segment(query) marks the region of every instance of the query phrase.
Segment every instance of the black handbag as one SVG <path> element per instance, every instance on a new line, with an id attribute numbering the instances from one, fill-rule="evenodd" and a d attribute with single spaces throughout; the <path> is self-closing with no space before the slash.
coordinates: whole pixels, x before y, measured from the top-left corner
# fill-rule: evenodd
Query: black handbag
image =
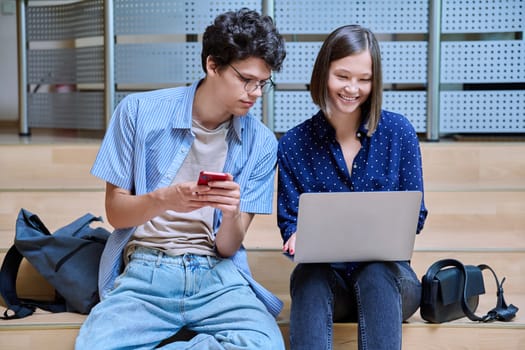
<path id="1" fill-rule="evenodd" d="M 517 306 L 511 305 L 507 306 L 503 294 L 503 285 L 505 278 L 500 283 L 494 271 L 488 265 L 464 265 L 456 259 L 443 259 L 432 264 L 422 278 L 422 298 L 420 308 L 421 317 L 429 323 L 440 323 L 455 320 L 466 316 L 473 321 L 485 322 L 494 321 L 509 321 L 514 318 L 518 310 Z M 474 313 L 478 306 L 479 296 L 485 293 L 482 270 L 491 270 L 497 285 L 497 305 L 484 316 L 478 316 Z"/>

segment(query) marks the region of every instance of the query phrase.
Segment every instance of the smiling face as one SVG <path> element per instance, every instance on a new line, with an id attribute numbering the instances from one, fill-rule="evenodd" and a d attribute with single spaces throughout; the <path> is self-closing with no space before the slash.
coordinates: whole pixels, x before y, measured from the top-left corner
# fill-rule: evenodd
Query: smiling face
<path id="1" fill-rule="evenodd" d="M 329 71 L 327 84 L 328 92 L 328 106 L 330 117 L 335 118 L 341 117 L 344 118 L 353 117 L 360 118 L 361 114 L 361 110 L 360 106 L 364 104 L 369 97 L 372 90 L 373 75 L 372 72 L 372 59 L 368 50 L 360 53 L 348 56 L 342 58 L 331 62 Z"/>

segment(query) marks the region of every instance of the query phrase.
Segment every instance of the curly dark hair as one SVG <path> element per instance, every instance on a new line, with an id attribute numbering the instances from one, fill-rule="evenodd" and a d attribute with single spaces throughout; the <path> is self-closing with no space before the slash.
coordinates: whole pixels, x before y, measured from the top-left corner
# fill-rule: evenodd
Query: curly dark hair
<path id="1" fill-rule="evenodd" d="M 247 8 L 243 8 L 237 11 L 226 12 L 216 17 L 213 24 L 207 27 L 203 36 L 203 46 L 201 57 L 203 70 L 206 72 L 206 60 L 208 56 L 212 56 L 214 60 L 221 68 L 236 60 L 242 60 L 251 57 L 255 57 L 263 59 L 273 71 L 279 71 L 286 54 L 284 46 L 284 39 L 279 33 L 275 26 L 272 18 L 258 13 Z"/>

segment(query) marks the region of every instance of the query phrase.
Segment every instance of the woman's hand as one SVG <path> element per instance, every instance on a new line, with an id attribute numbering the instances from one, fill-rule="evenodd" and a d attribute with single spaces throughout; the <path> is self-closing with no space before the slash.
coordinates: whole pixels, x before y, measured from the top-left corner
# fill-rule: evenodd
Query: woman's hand
<path id="1" fill-rule="evenodd" d="M 295 253 L 295 247 L 296 237 L 296 233 L 293 233 L 289 239 L 287 240 L 283 246 L 283 252 L 292 255 L 296 254 Z"/>

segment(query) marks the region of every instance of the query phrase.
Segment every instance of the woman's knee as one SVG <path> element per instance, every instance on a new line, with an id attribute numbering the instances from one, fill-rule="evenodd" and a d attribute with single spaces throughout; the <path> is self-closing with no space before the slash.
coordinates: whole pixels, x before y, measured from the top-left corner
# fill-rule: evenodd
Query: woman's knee
<path id="1" fill-rule="evenodd" d="M 412 269 L 408 267 L 410 270 L 402 276 L 400 280 L 401 284 L 402 305 L 403 313 L 403 320 L 407 320 L 411 316 L 417 311 L 420 305 L 421 300 L 422 288 L 421 283 Z"/>
<path id="2" fill-rule="evenodd" d="M 400 300 L 403 321 L 407 319 L 416 312 L 420 304 L 421 294 L 421 285 L 417 277 L 414 272 L 408 264 L 404 262 L 375 262 L 364 265 L 361 269 L 356 278 L 356 282 L 361 290 L 365 290 L 369 291 L 376 290 L 378 295 L 382 295 L 385 299 L 389 299 L 388 294 L 394 298 Z"/>
<path id="3" fill-rule="evenodd" d="M 314 290 L 325 289 L 330 289 L 330 278 L 332 271 L 327 264 L 298 264 L 292 273 L 290 281 L 290 290 L 292 297 L 296 291 L 308 291 L 308 293 L 314 292 Z"/>

